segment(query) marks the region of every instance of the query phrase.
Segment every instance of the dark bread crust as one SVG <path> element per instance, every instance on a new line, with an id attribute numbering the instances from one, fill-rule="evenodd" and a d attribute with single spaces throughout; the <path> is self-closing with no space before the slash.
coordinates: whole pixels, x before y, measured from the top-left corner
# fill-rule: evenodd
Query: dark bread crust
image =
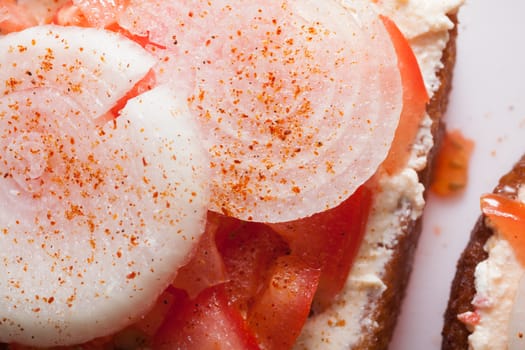
<path id="1" fill-rule="evenodd" d="M 472 231 L 470 239 L 457 264 L 456 274 L 452 283 L 449 301 L 447 309 L 444 315 L 444 326 L 442 332 L 442 350 L 451 350 L 468 349 L 468 337 L 471 333 L 462 322 L 457 319 L 458 314 L 468 311 L 474 311 L 471 302 L 476 293 L 475 287 L 474 274 L 476 266 L 482 261 L 486 259 L 489 255 L 482 249 L 488 239 L 493 235 L 493 231 L 485 224 L 484 216 L 481 215 Z M 500 179 L 499 183 L 493 192 L 503 195 L 509 198 L 516 198 L 517 189 L 521 185 L 525 183 L 525 155 L 515 165 L 512 170 Z"/>
<path id="2" fill-rule="evenodd" d="M 398 237 L 397 243 L 393 248 L 394 253 L 392 259 L 386 266 L 382 279 L 387 288 L 379 300 L 370 300 L 368 311 L 371 315 L 371 319 L 376 322 L 376 326 L 372 329 L 367 328 L 367 332 L 363 336 L 360 342 L 352 349 L 370 349 L 374 350 L 387 349 L 392 337 L 412 268 L 415 251 L 422 227 L 422 217 L 415 221 L 403 217 L 401 224 L 403 230 Z M 440 145 L 445 129 L 443 119 L 448 103 L 448 98 L 452 85 L 452 78 L 456 55 L 457 19 L 457 14 L 450 14 L 450 19 L 454 22 L 454 27 L 449 33 L 449 40 L 442 57 L 443 67 L 438 74 L 441 84 L 428 105 L 427 111 L 433 121 L 432 132 L 434 139 L 434 145 L 429 155 L 427 167 L 419 173 L 420 181 L 427 189 L 430 183 L 435 155 Z"/>

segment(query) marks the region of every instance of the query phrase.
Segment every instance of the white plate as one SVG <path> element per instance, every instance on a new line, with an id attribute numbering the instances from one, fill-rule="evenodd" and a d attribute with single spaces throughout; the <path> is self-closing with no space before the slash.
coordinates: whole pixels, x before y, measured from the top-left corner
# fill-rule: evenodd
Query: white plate
<path id="1" fill-rule="evenodd" d="M 479 215 L 479 198 L 482 193 L 491 191 L 501 175 L 507 172 L 525 151 L 525 25 L 523 18 L 525 11 L 525 2 L 514 0 L 500 0 L 496 2 L 488 0 L 469 0 L 460 11 L 457 60 L 450 103 L 446 119 L 449 130 L 460 129 L 464 135 L 476 142 L 470 166 L 468 187 L 462 195 L 452 198 L 429 197 L 427 210 L 424 219 L 424 228 L 417 252 L 414 268 L 406 297 L 391 348 L 393 350 L 440 349 L 441 333 L 444 312 L 457 260 L 466 244 L 472 229 Z"/>

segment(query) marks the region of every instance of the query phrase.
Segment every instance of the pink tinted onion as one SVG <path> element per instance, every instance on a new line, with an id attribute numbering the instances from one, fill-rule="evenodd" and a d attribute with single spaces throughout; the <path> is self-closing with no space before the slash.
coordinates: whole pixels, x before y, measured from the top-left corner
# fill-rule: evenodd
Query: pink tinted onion
<path id="1" fill-rule="evenodd" d="M 118 22 L 134 34 L 148 35 L 158 45 L 149 49 L 160 60 L 155 69 L 160 81 L 170 81 L 187 87 L 192 111 L 200 120 L 205 142 L 211 156 L 212 178 L 212 209 L 241 219 L 266 222 L 279 222 L 297 219 L 337 206 L 373 175 L 389 150 L 399 119 L 402 103 L 402 89 L 396 54 L 387 32 L 367 1 L 354 1 L 351 8 L 335 0 L 285 0 L 268 2 L 261 5 L 260 1 L 208 1 L 190 0 L 132 2 Z M 167 14 L 158 18 L 157 13 Z"/>

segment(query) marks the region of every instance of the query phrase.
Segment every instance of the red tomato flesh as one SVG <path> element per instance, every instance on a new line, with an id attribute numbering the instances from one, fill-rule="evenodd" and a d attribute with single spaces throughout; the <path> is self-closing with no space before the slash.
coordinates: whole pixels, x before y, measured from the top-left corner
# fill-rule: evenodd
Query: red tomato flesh
<path id="1" fill-rule="evenodd" d="M 272 266 L 264 288 L 259 294 L 253 306 L 248 311 L 248 324 L 255 333 L 263 349 L 289 349 L 295 342 L 301 331 L 310 311 L 311 305 L 319 280 L 320 270 L 312 268 L 299 257 L 290 255 L 278 258 Z"/>
<path id="2" fill-rule="evenodd" d="M 406 165 L 409 157 L 411 148 L 414 143 L 418 130 L 426 109 L 426 105 L 429 99 L 417 60 L 407 40 L 400 31 L 394 22 L 387 17 L 381 16 L 383 22 L 385 27 L 389 33 L 398 57 L 398 66 L 401 74 L 401 78 L 403 86 L 403 106 L 399 122 L 390 151 L 382 166 L 385 171 L 390 174 L 396 173 Z"/>
<path id="3" fill-rule="evenodd" d="M 121 27 L 117 22 L 113 21 L 108 22 L 103 20 L 104 17 L 116 20 L 119 9 L 127 7 L 127 1 L 119 1 L 111 3 L 107 2 L 91 2 L 88 7 L 85 3 L 82 8 L 69 1 L 61 7 L 54 16 L 53 23 L 60 25 L 69 26 L 96 27 L 103 27 L 108 30 L 118 33 L 134 41 L 143 47 L 151 45 L 165 50 L 165 47 L 149 40 L 149 35 L 136 35 Z M 87 14 L 84 10 L 88 10 Z"/>
<path id="4" fill-rule="evenodd" d="M 79 7 L 75 6 L 72 1 L 68 1 L 62 6 L 58 10 L 55 15 L 53 19 L 53 23 L 56 24 L 66 26 L 76 26 L 87 27 L 91 25 Z"/>
<path id="5" fill-rule="evenodd" d="M 298 255 L 312 267 L 321 269 L 320 279 L 314 302 L 314 311 L 318 312 L 330 305 L 336 295 L 343 287 L 355 258 L 364 235 L 372 198 L 372 190 L 366 186 L 362 186 L 352 196 L 337 207 L 301 220 L 285 223 L 272 225 L 272 227 L 284 237 L 289 244 L 293 255 Z"/>
<path id="6" fill-rule="evenodd" d="M 513 248 L 517 258 L 521 265 L 525 267 L 525 204 L 516 200 L 510 199 L 501 195 L 495 194 L 486 194 L 480 199 L 481 209 L 484 215 L 489 218 L 490 222 L 505 239 L 510 243 Z"/>
<path id="7" fill-rule="evenodd" d="M 253 303 L 257 294 L 265 285 L 270 268 L 278 257 L 285 255 L 289 253 L 289 247 L 280 236 L 269 227 L 263 224 L 244 222 L 240 227 L 230 232 L 223 232 L 217 239 L 221 253 L 223 257 L 229 281 L 226 286 L 231 302 L 244 314 Z"/>
<path id="8" fill-rule="evenodd" d="M 12 0 L 0 0 L 0 17 L 3 17 L 0 21 L 0 34 L 6 34 L 19 31 L 37 25 L 37 21 L 35 17 L 28 11 L 22 7 L 18 5 L 16 1 Z"/>
<path id="9" fill-rule="evenodd" d="M 195 349 L 254 350 L 259 349 L 254 335 L 247 327 L 244 320 L 238 310 L 229 305 L 227 296 L 222 284 L 203 291 L 196 299 L 192 300 L 182 291 L 178 292 L 177 299 L 166 319 L 156 335 L 152 347 L 159 350 L 186 349 Z"/>

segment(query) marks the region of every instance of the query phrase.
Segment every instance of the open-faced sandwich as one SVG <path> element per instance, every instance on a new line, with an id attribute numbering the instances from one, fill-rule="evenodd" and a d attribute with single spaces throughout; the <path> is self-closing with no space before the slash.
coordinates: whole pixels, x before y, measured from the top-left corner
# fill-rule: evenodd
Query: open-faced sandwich
<path id="1" fill-rule="evenodd" d="M 472 232 L 470 240 L 457 264 L 457 271 L 453 282 L 443 330 L 443 349 L 507 349 L 511 350 L 522 349 L 525 343 L 524 315 L 525 289 L 525 281 L 523 277 L 525 270 L 525 242 L 523 234 L 525 227 L 525 158 L 521 158 L 509 173 L 502 177 L 493 193 L 483 195 L 480 201 L 482 214 Z"/>
<path id="2" fill-rule="evenodd" d="M 446 107 L 455 55 L 456 13 L 462 0 L 352 0 L 126 0 L 20 1 L 0 0 L 0 194 L 0 339 L 9 349 L 67 346 L 86 349 L 382 349 L 388 346 L 406 285 L 418 236 L 432 157 L 442 131 L 441 117 Z"/>

